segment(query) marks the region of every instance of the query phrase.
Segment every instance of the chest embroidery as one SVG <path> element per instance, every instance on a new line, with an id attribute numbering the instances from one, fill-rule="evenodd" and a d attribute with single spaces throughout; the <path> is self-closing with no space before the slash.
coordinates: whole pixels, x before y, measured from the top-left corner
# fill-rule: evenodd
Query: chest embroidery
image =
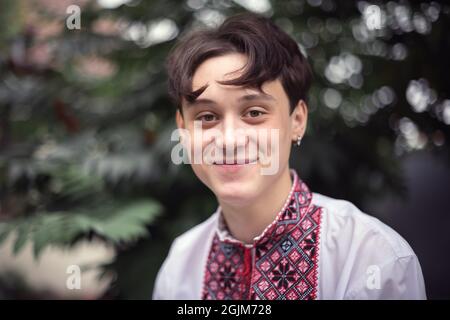
<path id="1" fill-rule="evenodd" d="M 286 207 L 278 215 L 274 223 L 267 228 L 262 235 L 251 247 L 247 247 L 237 241 L 221 240 L 217 234 L 214 236 L 205 269 L 202 299 L 234 300 L 273 300 L 277 299 L 300 300 L 306 300 L 315 299 L 317 295 L 317 274 L 321 211 L 320 207 L 311 204 L 311 194 L 306 185 L 296 178 L 294 188 Z"/>

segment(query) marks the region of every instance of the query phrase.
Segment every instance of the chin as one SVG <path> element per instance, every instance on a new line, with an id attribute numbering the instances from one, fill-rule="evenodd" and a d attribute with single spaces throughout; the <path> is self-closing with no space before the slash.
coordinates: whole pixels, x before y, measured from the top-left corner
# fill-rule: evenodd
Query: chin
<path id="1" fill-rule="evenodd" d="M 256 189 L 251 187 L 246 187 L 242 185 L 236 185 L 224 184 L 212 189 L 217 198 L 222 202 L 237 206 L 245 206 L 250 203 L 253 203 L 257 197 L 258 193 Z"/>
<path id="2" fill-rule="evenodd" d="M 211 165 L 199 167 L 193 167 L 196 174 L 205 185 L 207 185 L 220 201 L 230 203 L 237 205 L 242 205 L 253 202 L 258 196 L 264 183 L 264 176 L 261 176 L 260 169 L 262 168 L 257 164 L 251 164 L 249 165 L 243 165 L 239 167 L 227 166 L 221 166 Z"/>

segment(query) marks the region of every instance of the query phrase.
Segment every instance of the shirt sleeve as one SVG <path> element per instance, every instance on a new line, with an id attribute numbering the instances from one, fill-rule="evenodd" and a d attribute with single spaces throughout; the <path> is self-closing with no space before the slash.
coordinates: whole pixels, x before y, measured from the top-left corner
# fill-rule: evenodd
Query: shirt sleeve
<path id="1" fill-rule="evenodd" d="M 177 242 L 176 238 L 171 245 L 168 254 L 160 268 L 156 277 L 152 297 L 153 300 L 168 300 L 173 299 L 172 295 L 170 274 L 171 274 L 170 266 L 173 265 L 172 260 L 173 255 L 174 257 L 174 252 Z"/>
<path id="2" fill-rule="evenodd" d="M 359 300 L 366 299 L 374 299 L 389 300 L 393 299 L 406 300 L 421 300 L 426 299 L 426 295 L 424 281 L 421 268 L 416 255 L 408 255 L 410 256 L 398 257 L 380 266 L 375 265 L 368 266 L 366 274 L 358 279 L 355 283 L 354 289 L 348 291 L 347 299 L 355 299 Z"/>
<path id="3" fill-rule="evenodd" d="M 169 290 L 167 281 L 166 270 L 166 260 L 161 267 L 157 275 L 154 286 L 152 297 L 153 300 L 165 300 L 170 299 L 169 294 Z"/>

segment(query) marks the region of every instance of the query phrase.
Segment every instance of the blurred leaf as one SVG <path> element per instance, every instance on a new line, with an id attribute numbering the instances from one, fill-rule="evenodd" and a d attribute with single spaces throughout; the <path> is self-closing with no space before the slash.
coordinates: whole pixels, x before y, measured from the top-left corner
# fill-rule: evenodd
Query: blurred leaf
<path id="1" fill-rule="evenodd" d="M 91 232 L 115 244 L 129 243 L 147 235 L 147 230 L 145 226 L 151 223 L 161 211 L 161 206 L 152 200 L 138 200 L 134 201 L 116 202 L 103 207 L 94 209 L 91 211 L 51 212 L 40 212 L 26 219 L 22 218 L 6 223 L 0 223 L 0 227 L 2 231 L 2 241 L 9 232 L 16 232 L 16 237 L 13 250 L 14 254 L 18 254 L 28 240 L 32 241 L 35 255 L 37 258 L 45 247 L 52 245 L 61 246 L 69 246 L 82 235 L 87 235 Z"/>

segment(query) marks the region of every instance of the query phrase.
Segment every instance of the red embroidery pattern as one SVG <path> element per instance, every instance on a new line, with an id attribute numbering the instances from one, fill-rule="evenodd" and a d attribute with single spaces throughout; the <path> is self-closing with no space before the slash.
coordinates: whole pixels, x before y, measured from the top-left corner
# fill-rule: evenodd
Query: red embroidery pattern
<path id="1" fill-rule="evenodd" d="M 203 294 L 202 299 L 235 300 L 265 300 L 285 299 L 292 300 L 306 300 L 315 299 L 317 295 L 317 272 L 321 208 L 311 204 L 312 195 L 307 186 L 295 176 L 295 185 L 287 206 L 278 215 L 274 223 L 265 230 L 262 236 L 257 239 L 250 249 L 237 241 L 223 240 L 216 234 L 213 239 L 205 270 Z"/>

